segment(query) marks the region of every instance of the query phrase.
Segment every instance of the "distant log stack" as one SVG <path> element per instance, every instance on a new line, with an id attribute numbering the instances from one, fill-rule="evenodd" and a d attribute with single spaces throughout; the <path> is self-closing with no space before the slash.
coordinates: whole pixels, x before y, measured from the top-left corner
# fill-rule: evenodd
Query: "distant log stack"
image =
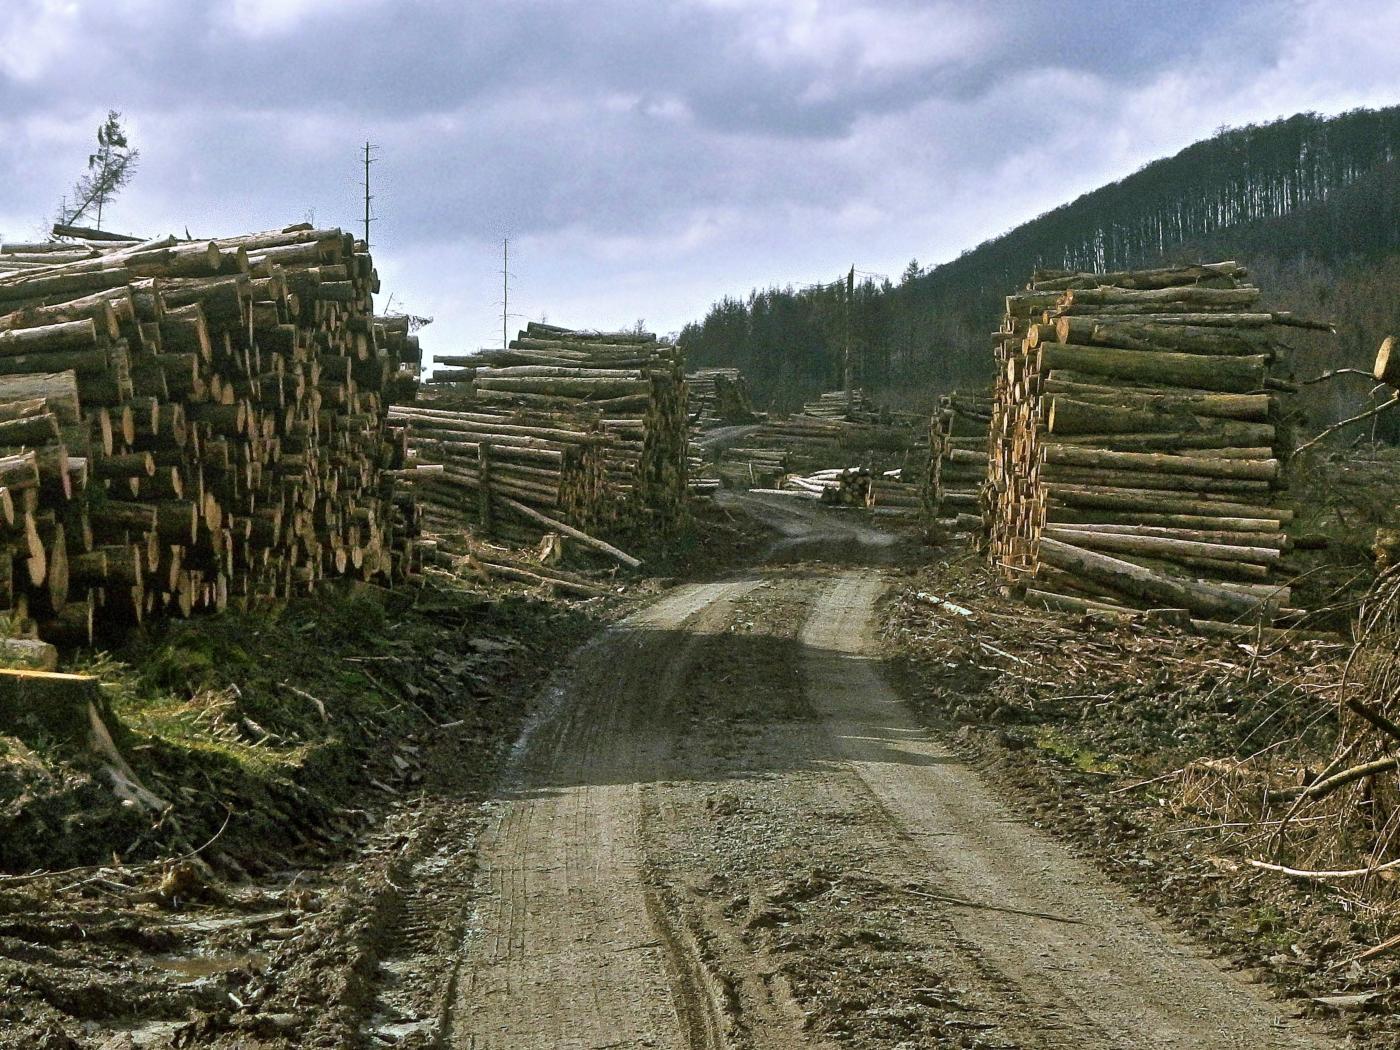
<path id="1" fill-rule="evenodd" d="M 1201 620 L 1252 621 L 1289 615 L 1289 588 L 1276 571 L 1289 543 L 1284 529 L 1293 517 L 1282 492 L 1288 444 L 1280 430 L 1279 394 L 1292 388 L 1273 376 L 1277 325 L 1316 326 L 1263 308 L 1242 267 L 1221 263 L 1109 274 L 1036 273 L 1026 291 L 1010 296 L 997 345 L 998 366 L 989 451 L 990 555 L 1009 581 L 1040 603 L 1073 609 L 1178 608 Z"/>
<path id="2" fill-rule="evenodd" d="M 847 431 L 845 425 L 838 420 L 819 418 L 803 414 L 795 414 L 783 419 L 769 419 L 755 434 L 755 444 L 785 451 L 795 457 L 800 457 L 804 464 L 829 463 L 842 457 Z"/>
<path id="3" fill-rule="evenodd" d="M 606 507 L 606 484 L 600 447 L 604 439 L 597 427 L 530 411 L 479 410 L 486 406 L 472 405 L 469 410 L 442 408 L 430 402 L 391 407 L 389 425 L 400 430 L 409 453 L 409 467 L 399 476 L 411 484 L 428 530 L 445 534 L 471 527 L 480 534 L 532 543 L 550 526 L 522 513 L 511 513 L 508 500 L 526 505 L 538 514 L 586 529 L 597 527 Z"/>
<path id="4" fill-rule="evenodd" d="M 879 423 L 881 414 L 878 407 L 867 396 L 863 390 L 857 388 L 852 390 L 849 398 L 844 390 L 821 393 L 816 400 L 804 403 L 803 415 L 813 417 L 867 423 Z"/>
<path id="5" fill-rule="evenodd" d="M 867 508 L 874 506 L 874 489 L 871 475 L 868 469 L 861 467 L 833 468 L 813 472 L 806 475 L 786 475 L 775 489 L 758 488 L 751 491 L 798 496 L 834 505 Z"/>
<path id="6" fill-rule="evenodd" d="M 753 407 L 746 381 L 741 371 L 735 368 L 706 368 L 685 375 L 689 398 L 690 421 L 693 427 L 703 430 L 719 426 L 740 425 L 754 422 L 759 418 Z"/>
<path id="7" fill-rule="evenodd" d="M 789 469 L 789 457 L 786 451 L 775 449 L 737 448 L 724 448 L 720 453 L 717 471 L 721 483 L 727 488 L 761 488 L 774 486 Z"/>
<path id="8" fill-rule="evenodd" d="M 583 530 L 646 526 L 668 531 L 685 518 L 688 493 L 688 434 L 682 349 L 646 333 L 597 333 L 532 323 L 505 349 L 442 359 L 419 403 L 395 408 L 391 420 L 402 429 L 415 458 L 405 476 L 415 484 L 438 528 L 480 529 L 509 538 L 512 531 L 532 539 L 561 525 Z"/>
<path id="9" fill-rule="evenodd" d="M 916 518 L 922 514 L 924 503 L 920 485 L 914 480 L 920 472 L 897 468 L 872 477 L 872 488 L 871 503 L 877 514 L 905 518 Z"/>
<path id="10" fill-rule="evenodd" d="M 0 606 L 20 621 L 35 620 L 40 637 L 62 645 L 90 643 L 96 625 L 122 626 L 164 613 L 263 605 L 306 591 L 327 576 L 389 577 L 409 559 L 385 468 L 395 467 L 402 450 L 386 439 L 384 390 L 401 367 L 371 309 L 378 282 L 369 253 L 347 233 L 303 227 L 210 241 L 104 239 L 99 242 L 11 244 L 0 247 Z"/>
<path id="11" fill-rule="evenodd" d="M 988 435 L 993 412 L 993 399 L 989 396 L 976 396 L 955 392 L 942 396 L 930 421 L 929 436 L 930 451 L 925 477 L 925 507 L 930 516 L 946 525 L 979 530 L 984 527 L 984 490 L 988 473 Z"/>

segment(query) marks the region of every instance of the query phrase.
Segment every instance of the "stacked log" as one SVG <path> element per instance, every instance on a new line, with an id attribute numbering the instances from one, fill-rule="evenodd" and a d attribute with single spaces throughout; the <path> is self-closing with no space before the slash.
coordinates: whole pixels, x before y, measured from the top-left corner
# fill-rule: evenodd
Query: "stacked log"
<path id="1" fill-rule="evenodd" d="M 545 531 L 611 529 L 630 527 L 674 528 L 687 514 L 689 449 L 682 349 L 645 332 L 586 332 L 531 322 L 507 348 L 439 359 L 420 402 L 396 408 L 391 418 L 415 456 L 406 476 L 422 498 L 432 526 L 443 530 L 486 529 L 487 534 L 532 540 Z"/>
<path id="2" fill-rule="evenodd" d="M 991 557 L 1007 580 L 1038 602 L 1061 608 L 1177 608 L 1200 620 L 1248 621 L 1288 614 L 1289 589 L 1277 574 L 1292 514 L 1282 493 L 1287 443 L 1280 430 L 1279 394 L 1291 388 L 1271 374 L 1277 351 L 1275 325 L 1305 323 L 1259 307 L 1260 292 L 1234 262 L 1112 274 L 1078 274 L 1038 271 L 1025 291 L 1007 297 L 1004 322 L 996 340 L 998 371 L 991 419 L 988 470 Z"/>
<path id="3" fill-rule="evenodd" d="M 686 382 L 689 395 L 690 421 L 692 426 L 702 430 L 719 426 L 740 425 L 754 422 L 759 418 L 754 410 L 747 383 L 741 371 L 735 368 L 707 368 L 686 374 Z"/>
<path id="4" fill-rule="evenodd" d="M 857 388 L 852 390 L 850 396 L 844 390 L 821 393 L 816 400 L 805 402 L 803 409 L 803 414 L 811 417 L 869 423 L 880 423 L 880 410 L 867 396 L 863 390 Z"/>
<path id="5" fill-rule="evenodd" d="M 776 449 L 731 447 L 723 449 L 720 453 L 717 469 L 719 479 L 725 488 L 762 488 L 775 486 L 789 470 L 789 455 L 785 450 Z"/>
<path id="6" fill-rule="evenodd" d="M 770 419 L 755 433 L 755 444 L 770 448 L 784 450 L 810 463 L 827 462 L 842 458 L 848 428 L 840 421 L 833 419 L 823 419 L 803 414 L 794 414 L 784 419 Z"/>
<path id="7" fill-rule="evenodd" d="M 346 233 L 303 226 L 213 241 L 150 240 L 6 245 L 0 252 L 0 605 L 16 619 L 36 621 L 39 636 L 61 645 L 91 642 L 95 625 L 127 625 L 157 614 L 265 605 L 305 591 L 328 576 L 387 577 L 406 568 L 407 550 L 395 550 L 397 513 L 384 469 L 393 467 L 400 450 L 385 437 L 383 390 L 399 368 L 371 311 L 377 279 L 369 253 Z"/>
<path id="8" fill-rule="evenodd" d="M 925 477 L 925 506 L 930 517 L 947 525 L 981 528 L 983 523 L 984 492 L 988 471 L 988 435 L 994 407 L 991 395 L 971 395 L 954 392 L 940 397 L 929 424 L 929 456 Z"/>
<path id="9" fill-rule="evenodd" d="M 465 409 L 438 407 L 432 401 L 390 407 L 388 425 L 400 432 L 409 454 L 407 467 L 399 476 L 411 485 L 425 526 L 439 534 L 457 533 L 471 526 L 477 533 L 532 542 L 549 527 L 522 513 L 512 513 L 504 498 L 526 505 L 538 513 L 587 530 L 598 526 L 607 503 L 602 444 L 606 439 L 596 425 L 527 410 L 511 412 L 474 404 Z"/>
<path id="10" fill-rule="evenodd" d="M 872 477 L 871 505 L 878 514 L 904 518 L 920 517 L 924 509 L 924 500 L 919 486 L 915 480 L 921 472 L 914 472 L 899 467 Z"/>
<path id="11" fill-rule="evenodd" d="M 815 500 L 832 505 L 868 508 L 873 506 L 873 485 L 870 471 L 863 467 L 821 469 L 805 475 L 786 475 L 775 489 L 755 488 L 754 492 L 788 495 Z"/>

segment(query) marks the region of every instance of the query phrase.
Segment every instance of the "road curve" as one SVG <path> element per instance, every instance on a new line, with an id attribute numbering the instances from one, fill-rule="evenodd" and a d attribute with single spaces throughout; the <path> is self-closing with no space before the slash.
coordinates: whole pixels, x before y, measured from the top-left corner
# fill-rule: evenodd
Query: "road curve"
<path id="1" fill-rule="evenodd" d="M 581 653 L 575 673 L 555 687 L 519 744 L 478 853 L 474 905 L 439 1033 L 444 1045 L 475 1050 L 638 1047 L 710 1050 L 733 1048 L 980 1046 L 1290 1050 L 1334 1046 L 1240 977 L 1190 947 L 1090 865 L 1029 823 L 907 712 L 881 672 L 871 625 L 887 578 L 876 568 L 837 569 L 806 563 L 799 570 L 763 570 L 724 582 L 682 587 L 608 631 Z M 840 526 L 824 525 L 818 540 L 835 543 Z M 794 537 L 807 514 L 786 511 Z"/>

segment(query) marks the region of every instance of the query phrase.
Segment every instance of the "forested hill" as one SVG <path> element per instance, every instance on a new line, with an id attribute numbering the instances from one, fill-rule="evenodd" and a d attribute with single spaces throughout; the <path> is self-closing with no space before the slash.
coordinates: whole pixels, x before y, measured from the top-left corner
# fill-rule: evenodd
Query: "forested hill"
<path id="1" fill-rule="evenodd" d="M 1263 125 L 1228 130 L 1074 200 L 925 273 L 911 265 L 899 282 L 857 284 L 849 321 L 858 382 L 887 400 L 909 403 L 957 385 L 985 382 L 990 375 L 989 334 L 997 324 L 1003 295 L 1024 283 L 1034 266 L 1116 270 L 1166 260 L 1229 257 L 1247 263 L 1258 273 L 1268 299 L 1279 307 L 1339 309 L 1338 300 L 1354 299 L 1363 317 L 1340 316 L 1345 354 L 1357 354 L 1378 326 L 1400 322 L 1392 279 L 1386 304 L 1365 303 L 1353 285 L 1369 286 L 1400 261 L 1400 106 L 1327 118 L 1305 113 Z M 760 400 L 779 410 L 795 408 L 812 393 L 836 386 L 846 317 L 844 283 L 817 288 L 756 291 L 743 300 L 728 297 L 681 334 L 693 363 L 733 366 L 745 369 Z"/>

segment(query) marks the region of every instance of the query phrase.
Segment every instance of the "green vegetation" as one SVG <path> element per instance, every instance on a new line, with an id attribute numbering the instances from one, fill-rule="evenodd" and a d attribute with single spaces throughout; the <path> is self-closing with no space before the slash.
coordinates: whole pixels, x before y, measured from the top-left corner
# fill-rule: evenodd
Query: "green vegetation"
<path id="1" fill-rule="evenodd" d="M 1035 732 L 1035 746 L 1044 753 L 1083 773 L 1119 775 L 1130 771 L 1124 765 L 1098 753 L 1077 740 L 1068 733 L 1052 726 L 1042 726 Z"/>
<path id="2" fill-rule="evenodd" d="M 227 614 L 170 623 L 112 653 L 87 654 L 70 668 L 102 678 L 117 744 L 147 788 L 173 805 L 168 817 L 154 817 L 119 804 L 90 757 L 28 741 L 5 741 L 9 755 L 0 754 L 0 840 L 7 843 L 2 863 L 8 871 L 88 863 L 118 854 L 129 859 L 192 848 L 220 832 L 219 853 L 252 866 L 298 850 L 315 849 L 338 807 L 363 807 L 367 782 L 389 783 L 402 771 L 394 760 L 401 745 L 447 722 L 460 726 L 475 750 L 463 762 L 487 768 L 496 741 L 514 733 L 536 680 L 596 625 L 579 608 L 520 596 L 489 594 L 444 577 L 442 582 L 392 592 L 369 586 L 328 587 L 273 614 Z"/>

